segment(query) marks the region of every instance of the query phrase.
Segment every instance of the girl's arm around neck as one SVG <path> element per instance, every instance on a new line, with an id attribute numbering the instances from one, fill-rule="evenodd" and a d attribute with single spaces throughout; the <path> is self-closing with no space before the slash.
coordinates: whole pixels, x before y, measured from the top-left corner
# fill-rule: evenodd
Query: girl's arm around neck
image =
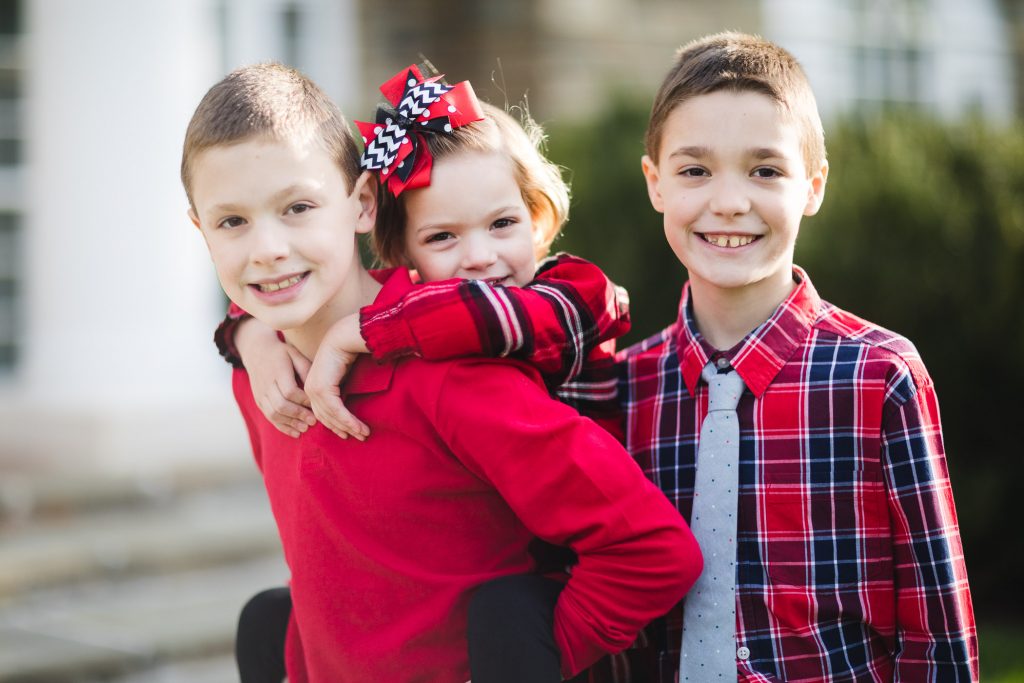
<path id="1" fill-rule="evenodd" d="M 579 375 L 587 358 L 598 345 L 625 334 L 629 328 L 628 298 L 623 290 L 615 286 L 598 267 L 578 257 L 561 254 L 543 263 L 535 279 L 523 288 L 492 286 L 482 281 L 449 280 L 422 285 L 395 304 L 366 306 L 361 313 L 361 331 L 372 353 L 379 361 L 413 354 L 428 360 L 439 360 L 465 356 L 512 357 L 532 364 L 544 375 L 547 385 L 558 386 Z"/>

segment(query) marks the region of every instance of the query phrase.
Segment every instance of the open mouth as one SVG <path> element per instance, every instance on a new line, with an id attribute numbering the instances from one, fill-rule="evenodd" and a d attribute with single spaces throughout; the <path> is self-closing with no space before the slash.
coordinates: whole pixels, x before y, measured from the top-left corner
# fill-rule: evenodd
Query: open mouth
<path id="1" fill-rule="evenodd" d="M 309 274 L 309 272 L 304 272 L 273 282 L 255 283 L 248 285 L 262 293 L 272 293 L 295 286 L 305 279 Z"/>
<path id="2" fill-rule="evenodd" d="M 718 233 L 714 234 L 698 233 L 703 240 L 715 246 L 725 248 L 739 248 L 750 244 L 760 238 L 760 235 L 737 234 L 726 234 Z"/>
<path id="3" fill-rule="evenodd" d="M 492 286 L 499 285 L 507 286 L 509 284 L 511 276 L 505 276 L 501 277 L 495 277 L 483 279 L 487 284 Z"/>

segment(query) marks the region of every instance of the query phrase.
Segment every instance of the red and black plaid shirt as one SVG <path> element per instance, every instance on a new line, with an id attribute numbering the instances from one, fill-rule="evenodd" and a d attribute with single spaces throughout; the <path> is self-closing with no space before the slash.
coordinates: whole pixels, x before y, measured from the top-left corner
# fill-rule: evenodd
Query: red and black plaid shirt
<path id="1" fill-rule="evenodd" d="M 935 389 L 917 351 L 908 340 L 821 301 L 804 271 L 794 270 L 798 286 L 770 318 L 733 349 L 720 354 L 696 331 L 685 287 L 677 323 L 622 353 L 620 394 L 626 413 L 627 448 L 688 520 L 691 511 L 698 437 L 707 408 L 707 386 L 700 381 L 701 367 L 724 355 L 748 387 L 738 406 L 741 433 L 737 549 L 737 646 L 749 649 L 749 658 L 736 660 L 739 681 L 973 681 L 978 677 L 977 645 L 972 606 L 944 452 Z M 677 662 L 682 608 L 667 619 L 668 661 Z"/>
<path id="2" fill-rule="evenodd" d="M 483 281 L 455 279 L 425 284 L 393 305 L 370 305 L 361 310 L 361 331 L 373 356 L 381 361 L 412 354 L 431 361 L 467 356 L 512 357 L 527 361 L 540 371 L 557 398 L 590 416 L 618 416 L 614 361 L 615 339 L 629 331 L 628 297 L 623 289 L 616 287 L 598 267 L 583 259 L 563 253 L 544 261 L 531 282 L 521 288 L 492 286 Z"/>

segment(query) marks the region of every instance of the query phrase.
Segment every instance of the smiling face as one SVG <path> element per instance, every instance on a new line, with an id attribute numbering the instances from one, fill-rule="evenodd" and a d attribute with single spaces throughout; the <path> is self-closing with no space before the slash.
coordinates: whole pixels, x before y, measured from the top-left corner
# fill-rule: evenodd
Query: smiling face
<path id="1" fill-rule="evenodd" d="M 687 268 L 694 291 L 702 290 L 712 297 L 743 295 L 780 304 L 792 287 L 793 252 L 802 216 L 816 214 L 824 194 L 827 164 L 808 170 L 803 159 L 801 129 L 770 97 L 756 92 L 723 90 L 690 98 L 676 107 L 664 122 L 657 164 L 645 156 L 642 164 L 653 208 L 664 214 L 665 236 L 680 262 Z"/>
<path id="2" fill-rule="evenodd" d="M 515 177 L 512 163 L 507 156 L 498 152 L 465 151 L 434 161 L 430 186 L 405 192 L 406 225 L 404 239 L 405 256 L 425 282 L 454 278 L 476 279 L 507 286 L 523 286 L 533 279 L 536 268 L 533 222 Z"/>
<path id="3" fill-rule="evenodd" d="M 232 301 L 278 331 L 329 324 L 355 304 L 358 288 L 347 285 L 358 282 L 362 271 L 354 237 L 357 232 L 369 232 L 373 221 L 372 191 L 367 190 L 367 175 L 362 176 L 351 193 L 337 163 L 318 144 L 288 144 L 267 138 L 258 138 L 235 144 L 212 147 L 200 153 L 195 162 L 193 186 L 194 208 L 189 214 L 205 238 L 222 287 Z"/>

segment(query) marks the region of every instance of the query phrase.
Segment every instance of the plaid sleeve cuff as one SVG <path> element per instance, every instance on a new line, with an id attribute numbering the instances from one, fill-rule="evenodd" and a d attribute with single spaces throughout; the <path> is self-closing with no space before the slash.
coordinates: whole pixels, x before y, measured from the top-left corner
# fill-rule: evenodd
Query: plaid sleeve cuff
<path id="1" fill-rule="evenodd" d="M 360 309 L 360 331 L 373 358 L 378 361 L 385 361 L 411 355 L 420 355 L 410 326 L 397 312 L 402 309 L 393 305 L 383 305 L 371 304 Z"/>
<path id="2" fill-rule="evenodd" d="M 229 364 L 238 369 L 244 369 L 244 365 L 235 345 L 235 336 L 238 326 L 244 321 L 251 317 L 248 313 L 232 304 L 225 317 L 215 330 L 213 340 L 220 354 Z"/>

